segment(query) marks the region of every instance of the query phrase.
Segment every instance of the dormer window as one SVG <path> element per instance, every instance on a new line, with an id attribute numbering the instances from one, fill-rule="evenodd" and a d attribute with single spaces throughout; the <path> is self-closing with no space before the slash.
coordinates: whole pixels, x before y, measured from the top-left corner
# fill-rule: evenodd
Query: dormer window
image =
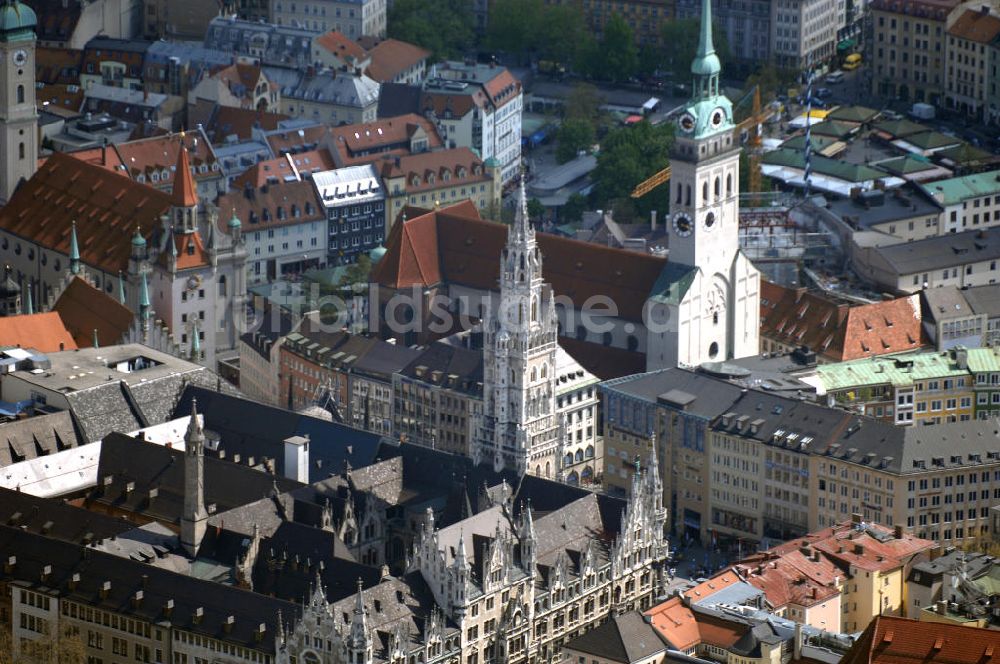
<path id="1" fill-rule="evenodd" d="M 411 182 L 413 186 L 419 186 L 421 183 L 420 176 L 416 175 L 414 175 Z"/>

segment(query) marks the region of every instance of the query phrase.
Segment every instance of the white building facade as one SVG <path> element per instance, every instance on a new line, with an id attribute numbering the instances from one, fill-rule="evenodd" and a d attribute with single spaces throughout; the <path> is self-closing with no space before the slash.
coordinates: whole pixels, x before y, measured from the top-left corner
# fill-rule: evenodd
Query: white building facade
<path id="1" fill-rule="evenodd" d="M 669 262 L 647 307 L 647 371 L 756 355 L 759 347 L 759 272 L 742 252 L 739 243 L 739 143 L 735 140 L 732 105 L 719 89 L 721 66 L 713 46 L 710 1 L 704 0 L 698 54 L 691 66 L 694 77 L 693 96 L 678 122 L 677 138 L 671 157 L 671 230 Z"/>

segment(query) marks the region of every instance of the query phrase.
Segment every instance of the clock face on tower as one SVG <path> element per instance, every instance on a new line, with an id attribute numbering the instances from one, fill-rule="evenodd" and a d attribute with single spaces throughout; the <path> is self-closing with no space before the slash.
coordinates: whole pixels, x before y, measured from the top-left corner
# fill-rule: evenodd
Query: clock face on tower
<path id="1" fill-rule="evenodd" d="M 27 53 L 24 49 L 20 49 L 15 51 L 13 55 L 13 61 L 16 66 L 24 66 L 27 62 Z"/>
<path id="2" fill-rule="evenodd" d="M 687 133 L 689 133 L 694 130 L 696 122 L 695 117 L 691 113 L 687 112 L 679 117 L 678 124 L 681 130 Z"/>
<path id="3" fill-rule="evenodd" d="M 725 111 L 721 108 L 716 108 L 712 113 L 710 119 L 711 125 L 713 129 L 716 128 L 721 127 L 725 120 L 726 116 Z"/>
<path id="4" fill-rule="evenodd" d="M 717 216 L 714 211 L 710 211 L 705 214 L 703 225 L 706 230 L 712 230 L 716 224 L 717 220 Z"/>
<path id="5" fill-rule="evenodd" d="M 681 237 L 687 237 L 691 235 L 693 228 L 693 222 L 691 216 L 684 212 L 678 212 L 673 217 L 673 227 L 676 234 Z"/>

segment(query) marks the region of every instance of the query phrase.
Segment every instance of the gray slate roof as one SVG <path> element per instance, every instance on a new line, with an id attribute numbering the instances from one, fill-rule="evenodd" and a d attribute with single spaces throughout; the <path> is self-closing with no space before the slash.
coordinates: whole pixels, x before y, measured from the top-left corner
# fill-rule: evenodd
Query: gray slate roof
<path id="1" fill-rule="evenodd" d="M 643 661 L 667 651 L 667 646 L 652 626 L 646 622 L 640 613 L 632 611 L 622 615 L 615 616 L 602 625 L 588 631 L 564 644 L 565 648 L 615 662 L 630 664 Z"/>
<path id="2" fill-rule="evenodd" d="M 725 412 L 728 407 L 740 397 L 741 388 L 724 381 L 701 374 L 677 368 L 672 368 L 654 372 L 625 377 L 604 383 L 605 389 L 612 390 L 653 403 L 658 401 L 669 407 L 673 407 L 693 415 L 707 419 L 711 419 Z M 694 398 L 681 408 L 675 400 L 682 393 Z"/>
<path id="3" fill-rule="evenodd" d="M 61 411 L 6 423 L 0 426 L 0 468 L 14 463 L 31 459 L 86 444 L 87 440 L 81 437 L 74 424 L 70 412 Z"/>
<path id="4" fill-rule="evenodd" d="M 880 255 L 897 274 L 902 275 L 939 270 L 964 265 L 969 263 L 1000 259 L 1000 228 L 994 228 L 981 231 L 970 231 L 874 248 L 873 251 Z"/>

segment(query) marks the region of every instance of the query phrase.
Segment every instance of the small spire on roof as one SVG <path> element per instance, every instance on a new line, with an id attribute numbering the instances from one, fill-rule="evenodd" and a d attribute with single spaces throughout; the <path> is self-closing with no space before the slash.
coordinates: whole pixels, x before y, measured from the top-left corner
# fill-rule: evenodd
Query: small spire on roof
<path id="1" fill-rule="evenodd" d="M 76 228 L 76 222 L 74 219 L 71 226 L 70 249 L 70 270 L 72 274 L 77 275 L 80 271 L 80 254 Z"/>
<path id="2" fill-rule="evenodd" d="M 29 279 L 26 292 L 25 307 L 25 313 L 28 315 L 32 315 L 34 311 L 32 296 L 32 283 L 30 279 Z"/>

